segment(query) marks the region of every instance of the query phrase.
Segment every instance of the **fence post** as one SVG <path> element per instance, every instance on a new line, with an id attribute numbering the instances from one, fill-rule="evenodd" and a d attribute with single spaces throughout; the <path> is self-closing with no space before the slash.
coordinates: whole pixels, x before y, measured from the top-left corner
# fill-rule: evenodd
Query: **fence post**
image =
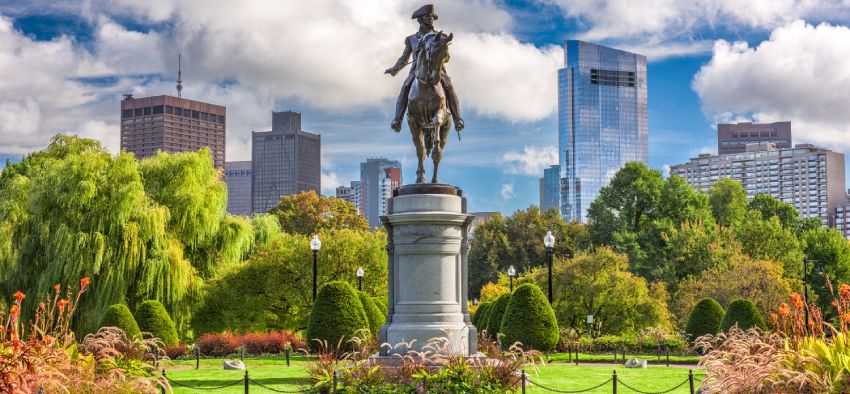
<path id="1" fill-rule="evenodd" d="M 249 378 L 248 371 L 246 368 L 244 378 L 244 394 L 249 394 Z"/>
<path id="2" fill-rule="evenodd" d="M 334 371 L 333 374 L 333 393 L 337 393 L 337 371 Z"/>
<path id="3" fill-rule="evenodd" d="M 618 379 L 617 374 L 615 369 L 613 372 L 612 383 L 613 381 L 613 394 L 617 394 L 617 387 Z"/>
<path id="4" fill-rule="evenodd" d="M 578 347 L 576 350 L 575 365 L 578 366 L 579 364 L 579 352 Z"/>
<path id="5" fill-rule="evenodd" d="M 159 367 L 158 362 L 158 358 L 159 358 L 157 353 L 154 353 L 154 369 L 158 369 Z"/>
<path id="6" fill-rule="evenodd" d="M 689 369 L 689 376 L 690 394 L 694 394 L 695 392 L 694 378 L 692 369 Z"/>
<path id="7" fill-rule="evenodd" d="M 167 394 L 167 392 L 164 384 L 168 382 L 167 381 L 166 373 L 165 369 L 162 369 L 163 383 L 163 384 L 161 387 L 161 394 Z"/>
<path id="8" fill-rule="evenodd" d="M 526 392 L 526 375 L 523 368 L 523 370 L 521 370 L 521 390 L 522 394 L 525 394 Z"/>
<path id="9" fill-rule="evenodd" d="M 196 370 L 200 369 L 199 368 L 200 360 L 200 349 L 196 347 Z"/>
<path id="10" fill-rule="evenodd" d="M 285 349 L 285 353 L 286 365 L 288 368 L 290 365 L 290 349 L 288 345 Z"/>
<path id="11" fill-rule="evenodd" d="M 669 345 L 667 346 L 665 346 L 666 358 L 666 367 L 669 367 L 670 365 L 670 358 L 669 349 Z"/>

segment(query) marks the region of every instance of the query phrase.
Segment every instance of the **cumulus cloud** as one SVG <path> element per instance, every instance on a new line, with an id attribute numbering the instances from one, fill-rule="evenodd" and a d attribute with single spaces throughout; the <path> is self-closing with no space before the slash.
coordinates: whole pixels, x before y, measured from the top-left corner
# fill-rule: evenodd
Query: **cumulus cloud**
<path id="1" fill-rule="evenodd" d="M 532 146 L 524 146 L 521 152 L 513 150 L 502 155 L 498 161 L 502 164 L 506 172 L 510 174 L 525 175 L 541 177 L 545 168 L 558 163 L 558 159 L 557 150 L 551 146 L 538 147 Z"/>
<path id="2" fill-rule="evenodd" d="M 321 191 L 324 193 L 334 193 L 337 187 L 345 184 L 335 172 L 323 172 L 321 175 Z"/>
<path id="3" fill-rule="evenodd" d="M 850 99 L 850 28 L 823 23 L 816 26 L 798 20 L 773 30 L 769 38 L 754 48 L 743 42 L 716 41 L 710 62 L 703 66 L 693 79 L 692 86 L 701 98 L 705 114 L 719 121 L 747 118 L 760 122 L 791 121 L 796 142 L 808 142 L 844 149 L 850 147 L 850 113 L 847 109 Z"/>
<path id="4" fill-rule="evenodd" d="M 515 194 L 514 189 L 514 184 L 512 183 L 505 183 L 501 185 L 500 193 L 502 200 L 508 200 L 514 197 Z"/>

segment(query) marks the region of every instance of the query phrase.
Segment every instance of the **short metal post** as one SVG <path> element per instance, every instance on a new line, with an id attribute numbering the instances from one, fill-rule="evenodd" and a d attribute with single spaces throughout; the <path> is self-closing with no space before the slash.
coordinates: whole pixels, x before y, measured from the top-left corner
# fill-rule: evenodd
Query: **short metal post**
<path id="1" fill-rule="evenodd" d="M 165 369 L 162 369 L 163 383 L 163 384 L 161 387 L 161 394 L 167 394 L 165 383 L 167 382 L 166 372 Z"/>
<path id="2" fill-rule="evenodd" d="M 614 362 L 616 363 L 617 359 L 617 351 L 615 348 L 613 351 Z"/>
<path id="3" fill-rule="evenodd" d="M 690 394 L 694 394 L 695 392 L 694 378 L 692 369 L 689 369 L 689 380 L 690 390 Z"/>
<path id="4" fill-rule="evenodd" d="M 240 361 L 243 361 L 244 363 L 244 347 L 240 348 Z"/>
<path id="5" fill-rule="evenodd" d="M 196 370 L 200 369 L 199 368 L 200 360 L 200 349 L 196 347 Z"/>
<path id="6" fill-rule="evenodd" d="M 245 370 L 244 381 L 244 394 L 249 394 L 249 381 L 248 370 Z"/>
<path id="7" fill-rule="evenodd" d="M 526 392 L 526 375 L 523 368 L 523 370 L 521 370 L 521 390 L 522 394 L 525 394 Z"/>
<path id="8" fill-rule="evenodd" d="M 290 365 L 290 349 L 288 345 L 285 349 L 285 354 L 286 366 L 289 367 Z"/>
<path id="9" fill-rule="evenodd" d="M 338 385 L 337 379 L 338 381 L 337 375 L 337 371 L 334 371 L 333 374 L 333 393 L 337 393 L 337 383 Z"/>
<path id="10" fill-rule="evenodd" d="M 613 381 L 613 394 L 617 394 L 617 387 L 618 379 L 617 374 L 615 369 L 613 372 L 612 383 Z"/>

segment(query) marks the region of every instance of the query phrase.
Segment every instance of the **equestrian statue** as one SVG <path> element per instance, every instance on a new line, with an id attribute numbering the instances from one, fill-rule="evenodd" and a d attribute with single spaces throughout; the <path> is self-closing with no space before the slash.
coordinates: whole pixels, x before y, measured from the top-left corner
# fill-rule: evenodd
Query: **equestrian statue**
<path id="1" fill-rule="evenodd" d="M 405 39 L 405 50 L 394 66 L 384 72 L 394 76 L 409 63 L 412 67 L 403 84 L 397 101 L 395 116 L 390 127 L 397 132 L 401 132 L 401 122 L 406 109 L 408 124 L 417 153 L 418 163 L 416 183 L 426 183 L 424 163 L 426 155 L 433 159 L 434 168 L 431 183 L 438 183 L 438 166 L 453 123 L 459 137 L 464 124 L 460 114 L 460 104 L 450 79 L 446 73 L 445 66 L 449 59 L 448 47 L 454 37 L 451 33 L 447 35 L 434 29 L 433 21 L 439 19 L 432 5 L 426 5 L 413 12 L 412 19 L 418 19 L 420 27 L 418 31 Z"/>

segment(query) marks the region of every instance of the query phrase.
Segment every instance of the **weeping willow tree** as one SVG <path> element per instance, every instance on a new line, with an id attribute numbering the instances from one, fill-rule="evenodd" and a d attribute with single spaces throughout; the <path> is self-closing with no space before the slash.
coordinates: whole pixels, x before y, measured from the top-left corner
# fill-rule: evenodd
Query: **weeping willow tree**
<path id="1" fill-rule="evenodd" d="M 90 293 L 81 302 L 75 325 L 80 334 L 94 330 L 109 306 L 116 303 L 127 303 L 131 309 L 144 300 L 155 299 L 163 303 L 184 334 L 193 308 L 200 298 L 203 282 L 221 267 L 232 265 L 244 258 L 254 245 L 254 227 L 248 219 L 226 215 L 226 187 L 213 167 L 209 151 L 177 154 L 161 153 L 140 163 L 131 154 L 123 153 L 113 156 L 96 141 L 58 134 L 49 147 L 5 168 L 0 177 L 0 280 L 7 294 L 20 289 L 31 296 L 24 301 L 35 302 L 39 295 L 51 291 L 54 283 L 76 284 L 81 277 L 91 277 Z"/>

